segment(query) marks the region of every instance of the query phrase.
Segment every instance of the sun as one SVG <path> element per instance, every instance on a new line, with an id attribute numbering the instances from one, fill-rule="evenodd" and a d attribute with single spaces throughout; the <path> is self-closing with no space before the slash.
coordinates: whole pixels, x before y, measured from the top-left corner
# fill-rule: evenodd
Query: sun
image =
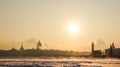
<path id="1" fill-rule="evenodd" d="M 78 24 L 74 22 L 69 25 L 69 30 L 71 34 L 77 34 L 79 30 L 79 24 Z"/>

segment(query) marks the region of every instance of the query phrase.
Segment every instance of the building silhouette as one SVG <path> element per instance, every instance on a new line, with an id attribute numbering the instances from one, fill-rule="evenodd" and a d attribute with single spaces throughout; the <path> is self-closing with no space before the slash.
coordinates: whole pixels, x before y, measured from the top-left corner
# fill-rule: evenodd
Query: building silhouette
<path id="1" fill-rule="evenodd" d="M 16 51 L 17 49 L 16 50 L 13 43 L 13 47 L 9 50 L 12 51 Z"/>
<path id="2" fill-rule="evenodd" d="M 39 50 L 42 45 L 40 41 L 40 39 L 37 43 L 36 49 Z"/>
<path id="3" fill-rule="evenodd" d="M 92 41 L 92 50 L 91 51 L 93 56 L 94 50 L 94 43 Z"/>
<path id="4" fill-rule="evenodd" d="M 94 43 L 92 41 L 91 47 L 92 51 L 91 49 L 92 52 L 91 53 L 92 56 L 96 56 L 97 57 L 102 55 L 102 54 L 101 50 L 94 50 Z"/>
<path id="5" fill-rule="evenodd" d="M 81 52 L 83 53 L 79 52 L 69 51 L 57 50 L 51 49 L 47 50 L 45 49 L 41 49 L 41 46 L 43 46 L 41 42 L 40 43 L 40 39 L 37 43 L 36 49 L 33 48 L 29 49 L 24 49 L 23 43 L 22 42 L 19 50 L 18 50 L 14 48 L 14 45 L 12 49 L 8 50 L 0 50 L 0 57 L 45 57 L 43 56 L 48 57 L 56 57 L 60 56 L 67 57 L 89 57 L 90 55 L 90 51 L 89 53 L 85 52 Z M 120 48 L 116 48 L 114 42 L 112 43 L 108 49 L 105 49 L 105 53 L 103 54 L 101 50 L 95 50 L 95 45 L 93 41 L 91 44 L 91 56 L 94 57 L 115 57 L 120 58 Z"/>
<path id="6" fill-rule="evenodd" d="M 21 43 L 20 51 L 24 51 L 23 43 Z"/>
<path id="7" fill-rule="evenodd" d="M 114 41 L 107 50 L 106 48 L 105 51 L 105 55 L 109 57 L 119 57 L 120 59 L 120 48 L 115 48 Z"/>

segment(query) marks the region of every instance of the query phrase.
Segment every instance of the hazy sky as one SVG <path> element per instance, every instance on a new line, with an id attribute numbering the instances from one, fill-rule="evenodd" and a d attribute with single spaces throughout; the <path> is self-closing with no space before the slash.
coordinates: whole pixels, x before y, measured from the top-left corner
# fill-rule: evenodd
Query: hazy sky
<path id="1" fill-rule="evenodd" d="M 33 38 L 40 39 L 42 43 L 44 43 L 48 44 L 48 48 L 50 49 L 55 48 L 53 49 L 58 49 L 71 50 L 71 49 L 80 51 L 85 50 L 90 50 L 90 46 L 92 41 L 96 43 L 98 39 L 103 40 L 104 43 L 105 41 L 105 45 L 102 45 L 107 47 L 111 44 L 110 43 L 114 41 L 116 47 L 120 47 L 120 0 L 0 0 L 0 49 L 10 49 L 12 46 L 14 41 L 15 42 L 20 42 L 28 40 L 31 38 Z M 69 32 L 68 27 L 71 23 L 72 22 L 77 22 L 79 27 L 81 28 L 79 32 L 78 31 L 76 35 L 73 35 Z M 25 48 L 31 48 L 36 46 L 37 45 L 24 44 Z M 20 43 L 18 45 L 16 44 L 15 43 L 15 47 L 18 48 L 20 47 Z M 101 46 L 99 45 L 101 44 L 97 45 L 95 46 Z"/>

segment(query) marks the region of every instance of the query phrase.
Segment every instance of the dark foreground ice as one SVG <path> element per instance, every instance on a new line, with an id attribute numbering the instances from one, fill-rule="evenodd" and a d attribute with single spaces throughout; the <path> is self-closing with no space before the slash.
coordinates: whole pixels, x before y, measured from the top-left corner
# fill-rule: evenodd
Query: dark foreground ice
<path id="1" fill-rule="evenodd" d="M 41 59 L 35 58 L 37 59 L 25 58 L 27 59 L 23 58 L 21 59 L 0 59 L 0 67 L 120 67 L 120 60 L 118 59 L 92 59 L 78 58 L 71 58 L 57 59 L 52 58 L 48 59 Z"/>

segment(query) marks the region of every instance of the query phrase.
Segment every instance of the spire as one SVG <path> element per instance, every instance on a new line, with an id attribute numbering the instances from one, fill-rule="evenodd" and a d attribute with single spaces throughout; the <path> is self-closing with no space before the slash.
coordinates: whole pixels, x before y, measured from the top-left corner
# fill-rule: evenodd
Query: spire
<path id="1" fill-rule="evenodd" d="M 94 44 L 93 41 L 91 45 L 92 47 L 92 56 L 94 52 Z"/>
<path id="2" fill-rule="evenodd" d="M 20 51 L 24 51 L 23 43 L 21 43 Z"/>
<path id="3" fill-rule="evenodd" d="M 114 43 L 114 41 L 111 46 L 112 46 L 113 50 L 115 48 Z"/>
<path id="4" fill-rule="evenodd" d="M 110 45 L 109 54 L 110 57 L 114 56 L 113 55 L 113 49 L 112 45 Z"/>

